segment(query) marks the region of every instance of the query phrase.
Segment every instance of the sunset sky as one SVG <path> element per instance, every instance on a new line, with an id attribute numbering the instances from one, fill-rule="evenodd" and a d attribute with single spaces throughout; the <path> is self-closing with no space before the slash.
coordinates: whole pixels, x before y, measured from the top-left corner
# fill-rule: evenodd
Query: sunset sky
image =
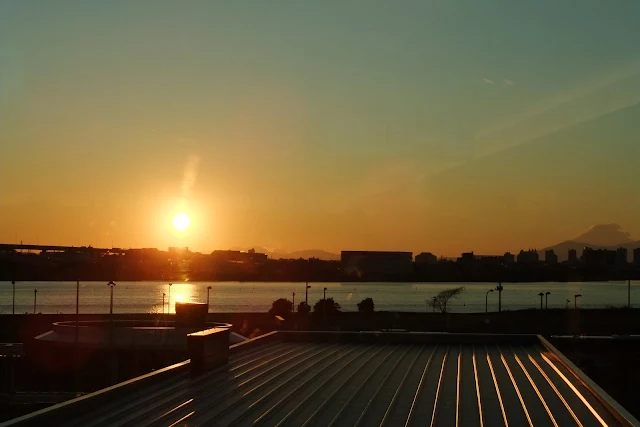
<path id="1" fill-rule="evenodd" d="M 187 246 L 201 251 L 258 245 L 272 249 L 365 249 L 427 251 L 450 256 L 470 249 L 483 254 L 546 246 L 577 236 L 593 224 L 617 222 L 636 239 L 640 233 L 640 2 L 620 0 L 540 1 L 344 1 L 0 1 L 0 242 L 131 247 Z M 171 226 L 175 212 L 187 212 L 190 228 L 180 233 Z"/>

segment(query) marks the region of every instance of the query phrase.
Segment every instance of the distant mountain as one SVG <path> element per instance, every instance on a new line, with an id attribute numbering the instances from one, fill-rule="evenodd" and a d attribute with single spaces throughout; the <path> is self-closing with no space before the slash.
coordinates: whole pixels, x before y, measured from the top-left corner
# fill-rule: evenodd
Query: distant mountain
<path id="1" fill-rule="evenodd" d="M 593 245 L 606 246 L 622 245 L 633 242 L 628 232 L 623 231 L 621 225 L 613 223 L 611 224 L 600 224 L 592 226 L 586 232 L 575 238 L 571 241 L 580 242 L 587 242 Z"/>
<path id="2" fill-rule="evenodd" d="M 569 250 L 573 249 L 577 251 L 578 257 L 581 256 L 584 248 L 589 247 L 595 249 L 603 249 L 614 250 L 621 247 L 627 249 L 629 260 L 631 260 L 633 249 L 640 247 L 640 241 L 633 240 L 628 232 L 624 231 L 619 224 L 599 224 L 591 227 L 584 233 L 571 240 L 567 241 L 545 248 L 540 251 L 541 259 L 544 259 L 544 252 L 547 250 L 554 250 L 560 261 L 567 260 Z"/>
<path id="3" fill-rule="evenodd" d="M 340 260 L 340 255 L 322 250 L 317 250 L 317 249 L 288 252 L 281 249 L 277 249 L 269 250 L 263 247 L 257 246 L 253 247 L 235 247 L 230 250 L 237 250 L 246 251 L 253 248 L 256 252 L 265 253 L 272 259 L 298 259 L 302 258 L 304 259 L 315 258 L 327 261 Z"/>

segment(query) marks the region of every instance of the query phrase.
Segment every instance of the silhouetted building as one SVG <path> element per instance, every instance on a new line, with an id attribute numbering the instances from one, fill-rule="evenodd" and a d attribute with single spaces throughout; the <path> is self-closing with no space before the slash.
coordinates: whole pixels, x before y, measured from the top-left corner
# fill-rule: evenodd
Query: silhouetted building
<path id="1" fill-rule="evenodd" d="M 458 264 L 465 266 L 473 266 L 477 267 L 490 266 L 501 266 L 505 263 L 504 256 L 492 255 L 475 255 L 474 252 L 469 252 L 467 253 L 463 253 L 460 258 L 457 259 Z"/>
<path id="2" fill-rule="evenodd" d="M 640 248 L 636 248 L 633 252 L 634 261 L 634 265 L 640 267 Z"/>
<path id="3" fill-rule="evenodd" d="M 348 277 L 367 277 L 371 278 L 398 277 L 408 276 L 413 273 L 413 254 L 410 252 L 393 252 L 371 251 L 341 251 L 341 266 L 343 274 Z"/>
<path id="4" fill-rule="evenodd" d="M 417 255 L 416 254 L 415 260 L 416 264 L 427 265 L 432 264 L 436 264 L 438 260 L 436 255 L 433 254 L 429 252 L 424 252 Z"/>
<path id="5" fill-rule="evenodd" d="M 516 258 L 515 255 L 510 253 L 511 252 L 506 252 L 503 256 L 503 263 L 506 265 L 515 263 Z"/>
<path id="6" fill-rule="evenodd" d="M 189 254 L 189 250 L 188 247 L 169 247 L 168 250 L 169 257 L 173 259 L 187 256 Z"/>
<path id="7" fill-rule="evenodd" d="M 619 247 L 616 251 L 616 260 L 615 264 L 619 266 L 624 266 L 627 264 L 628 260 L 628 250 L 625 248 Z"/>
<path id="8" fill-rule="evenodd" d="M 462 253 L 460 258 L 457 259 L 457 262 L 461 264 L 468 265 L 472 264 L 476 258 L 474 254 L 474 252 L 468 252 L 466 253 Z"/>
<path id="9" fill-rule="evenodd" d="M 569 263 L 573 264 L 577 264 L 578 263 L 578 259 L 577 252 L 575 249 L 570 249 L 568 252 L 568 259 Z"/>
<path id="10" fill-rule="evenodd" d="M 244 263 L 258 263 L 265 262 L 268 258 L 267 254 L 257 252 L 253 249 L 251 249 L 246 252 L 237 250 L 216 250 L 211 253 L 211 257 L 214 261 L 221 262 Z"/>
<path id="11" fill-rule="evenodd" d="M 527 251 L 525 251 L 521 250 L 517 257 L 517 262 L 520 263 L 527 263 L 529 264 L 534 263 L 538 263 L 539 261 L 539 255 L 537 251 L 538 250 L 531 249 Z"/>
<path id="12" fill-rule="evenodd" d="M 589 267 L 597 267 L 614 266 L 616 262 L 618 256 L 617 251 L 599 249 L 585 248 L 582 256 L 582 260 L 585 265 Z"/>
<path id="13" fill-rule="evenodd" d="M 550 265 L 557 264 L 558 262 L 558 257 L 555 253 L 554 250 L 546 250 L 545 253 L 545 262 Z"/>

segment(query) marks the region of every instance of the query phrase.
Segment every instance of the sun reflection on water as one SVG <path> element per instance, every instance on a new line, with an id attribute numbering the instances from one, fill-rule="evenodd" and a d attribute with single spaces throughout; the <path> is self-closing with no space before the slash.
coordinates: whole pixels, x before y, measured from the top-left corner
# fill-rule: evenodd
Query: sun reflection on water
<path id="1" fill-rule="evenodd" d="M 187 283 L 174 283 L 170 288 L 170 290 L 166 292 L 167 296 L 167 301 L 166 301 L 169 306 L 168 311 L 170 313 L 175 313 L 175 303 L 194 302 L 199 302 L 197 299 L 197 290 L 195 285 Z"/>

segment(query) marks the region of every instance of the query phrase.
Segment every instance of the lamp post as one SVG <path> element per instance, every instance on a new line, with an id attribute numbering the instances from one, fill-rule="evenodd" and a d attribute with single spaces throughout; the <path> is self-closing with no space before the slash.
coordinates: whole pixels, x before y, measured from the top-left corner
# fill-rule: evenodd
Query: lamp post
<path id="1" fill-rule="evenodd" d="M 75 331 L 75 342 L 77 346 L 78 340 L 78 336 L 79 306 L 79 292 L 80 284 L 79 280 L 77 280 L 76 287 L 76 302 Z"/>
<path id="2" fill-rule="evenodd" d="M 490 289 L 486 292 L 485 299 L 485 313 L 488 313 L 488 294 L 495 291 L 493 290 L 495 289 Z"/>
<path id="3" fill-rule="evenodd" d="M 76 320 L 77 322 L 77 317 L 79 314 L 79 292 L 80 284 L 79 280 L 77 280 L 76 289 Z"/>
<path id="4" fill-rule="evenodd" d="M 13 297 L 12 310 L 12 314 L 15 314 L 15 281 L 12 281 L 13 291 Z"/>
<path id="5" fill-rule="evenodd" d="M 209 313 L 210 301 L 210 291 L 212 288 L 213 287 L 209 286 L 207 288 L 207 313 Z"/>
<path id="6" fill-rule="evenodd" d="M 538 294 L 540 297 L 540 308 L 542 311 L 543 305 L 543 300 L 544 294 L 545 293 L 541 292 Z"/>
<path id="7" fill-rule="evenodd" d="M 501 294 L 503 290 L 503 286 L 501 282 L 499 282 L 499 284 L 496 288 L 499 294 L 498 301 L 498 311 L 501 312 Z"/>
<path id="8" fill-rule="evenodd" d="M 168 292 L 167 309 L 167 314 L 170 314 L 170 295 L 172 283 L 169 283 L 168 286 Z"/>
<path id="9" fill-rule="evenodd" d="M 545 310 L 549 309 L 548 308 L 548 297 L 551 293 L 548 291 L 546 292 L 545 293 Z"/>
<path id="10" fill-rule="evenodd" d="M 581 294 L 577 294 L 575 295 L 574 296 L 574 308 L 578 309 L 577 308 L 577 298 L 582 297 L 582 295 Z"/>
<path id="11" fill-rule="evenodd" d="M 631 308 L 631 281 L 629 278 L 628 283 L 628 308 Z"/>
<path id="12" fill-rule="evenodd" d="M 328 288 L 324 287 L 323 292 L 323 322 L 326 326 L 326 307 L 327 303 L 326 298 L 326 293 L 327 289 Z"/>
<path id="13" fill-rule="evenodd" d="M 162 305 L 163 315 L 165 312 L 165 299 L 166 295 L 163 291 L 162 296 Z"/>
<path id="14" fill-rule="evenodd" d="M 109 314 L 112 315 L 113 313 L 113 297 L 114 287 L 117 285 L 112 281 L 111 280 L 108 284 L 108 285 L 110 288 L 110 310 Z"/>
<path id="15" fill-rule="evenodd" d="M 295 313 L 295 292 L 292 292 L 292 312 Z"/>
<path id="16" fill-rule="evenodd" d="M 305 303 L 308 307 L 308 290 L 312 287 L 307 283 L 309 282 L 306 282 L 305 295 Z"/>
<path id="17" fill-rule="evenodd" d="M 34 307 L 33 311 L 34 315 L 36 314 L 37 300 L 37 289 L 34 289 Z"/>

